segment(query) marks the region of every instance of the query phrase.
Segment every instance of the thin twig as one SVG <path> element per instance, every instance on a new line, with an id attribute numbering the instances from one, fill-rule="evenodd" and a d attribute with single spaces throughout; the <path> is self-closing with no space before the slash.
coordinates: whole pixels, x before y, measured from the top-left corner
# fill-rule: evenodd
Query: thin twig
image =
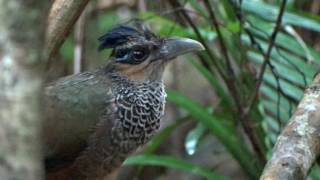
<path id="1" fill-rule="evenodd" d="M 177 19 L 174 24 L 171 28 L 169 32 L 175 28 L 176 24 L 176 22 L 179 22 L 181 25 L 186 26 L 188 26 L 187 25 L 184 20 L 183 16 L 181 16 L 181 12 L 179 11 L 186 11 L 191 12 L 186 9 L 180 4 L 176 5 L 173 1 L 172 4 L 170 1 L 172 7 L 174 7 L 174 9 L 166 12 L 164 12 L 160 14 L 161 16 L 166 15 L 168 14 L 166 13 L 172 13 L 172 12 L 176 13 L 176 17 Z M 207 62 L 205 58 L 202 57 L 204 56 L 199 53 L 197 53 L 198 56 L 202 65 L 209 71 L 213 73 L 213 70 L 208 61 Z M 199 39 L 201 39 L 203 45 L 204 43 L 206 47 L 207 46 L 205 41 L 200 33 L 197 34 L 198 30 L 197 29 L 193 29 L 196 34 L 197 35 Z M 156 16 L 152 16 L 147 19 L 149 19 L 154 17 Z M 193 22 L 191 21 L 189 22 L 193 24 Z M 207 51 L 209 50 L 207 49 L 206 49 Z M 193 27 L 195 27 L 194 25 Z"/>
<path id="2" fill-rule="evenodd" d="M 288 47 L 283 46 L 280 44 L 275 45 L 280 49 L 284 51 L 285 52 L 292 54 L 292 55 L 297 57 L 303 60 L 304 60 L 304 62 L 310 63 L 310 62 L 309 58 L 298 53 L 289 49 L 288 48 Z M 255 32 L 255 36 L 262 38 L 264 40 L 268 40 L 269 35 L 268 34 L 268 33 L 263 31 L 263 30 L 256 26 L 252 23 L 250 21 L 246 21 L 250 26 L 251 27 L 256 30 L 260 32 L 261 32 L 267 36 L 261 36 L 260 34 L 256 33 Z M 291 34 L 289 34 L 285 31 L 280 31 L 283 33 L 291 36 Z"/>
<path id="3" fill-rule="evenodd" d="M 290 105 L 289 108 L 289 116 L 293 115 L 292 114 L 291 111 L 292 103 L 296 103 L 296 102 L 293 98 L 286 94 L 282 87 L 280 83 L 280 79 L 279 75 L 276 71 L 274 66 L 272 65 L 271 61 L 269 61 L 268 66 L 270 67 L 272 75 L 273 75 L 276 80 L 277 86 L 278 95 L 277 99 L 277 119 L 280 127 L 283 123 L 280 121 L 279 114 L 279 106 L 278 106 L 280 102 L 280 95 L 287 99 Z M 245 29 L 246 34 L 248 35 L 252 45 L 255 48 L 262 54 L 264 54 L 263 48 L 261 46 L 255 39 L 255 38 L 249 29 Z M 301 70 L 293 64 L 292 65 L 299 73 Z M 284 56 L 281 56 L 283 58 L 290 64 L 292 63 Z M 280 52 L 280 51 L 276 46 L 276 49 L 280 56 Z M 302 74 L 303 76 L 305 75 L 303 74 Z"/>
<path id="4" fill-rule="evenodd" d="M 244 110 L 243 106 L 243 102 L 239 95 L 237 83 L 234 70 L 232 67 L 231 61 L 228 55 L 228 51 L 225 44 L 222 34 L 220 30 L 219 24 L 214 12 L 211 7 L 212 7 L 209 1 L 208 0 L 204 0 L 205 6 L 206 8 L 207 6 L 207 11 L 209 12 L 210 18 L 216 30 L 218 39 L 220 44 L 222 53 L 225 59 L 228 73 L 229 74 L 228 83 L 227 83 L 229 91 L 230 91 L 236 105 L 237 106 L 238 114 L 242 115 Z M 252 146 L 256 154 L 261 162 L 263 163 L 267 160 L 265 160 L 264 152 L 262 148 L 259 144 L 260 139 L 258 137 L 253 127 L 253 125 L 248 116 L 240 116 L 239 120 L 243 128 L 245 133 L 250 140 Z"/>
<path id="5" fill-rule="evenodd" d="M 283 59 L 297 71 L 302 77 L 304 82 L 304 86 L 301 88 L 305 88 L 307 85 L 307 80 L 305 75 L 302 70 L 298 69 L 300 68 L 292 62 L 284 55 L 283 55 L 281 51 L 285 51 L 286 52 L 295 55 L 293 56 L 298 56 L 298 58 L 305 60 L 307 63 L 308 61 L 308 59 L 304 59 L 306 58 L 299 55 L 293 52 L 284 48 L 285 47 L 280 47 L 279 45 L 275 45 L 275 48 L 279 56 Z M 264 52 L 260 45 L 256 42 L 254 37 L 250 30 L 249 29 L 245 29 L 245 31 L 248 35 L 250 39 L 251 43 L 253 43 L 253 45 L 257 45 L 258 50 L 263 54 Z M 266 36 L 264 37 L 259 36 L 264 39 L 267 39 L 268 35 L 268 34 L 261 29 L 260 29 L 253 24 L 248 21 L 246 22 L 249 23 L 251 27 L 264 34 Z"/>
<path id="6" fill-rule="evenodd" d="M 271 69 L 271 71 L 277 82 L 277 88 L 277 89 L 282 96 L 288 100 L 289 106 L 288 113 L 290 118 L 292 115 L 293 104 L 299 103 L 298 102 L 287 94 L 285 92 L 281 86 L 278 86 L 279 84 L 279 79 L 278 74 L 274 71 L 273 70 L 273 66 L 268 63 L 268 64 Z M 308 86 L 307 85 L 307 80 L 305 74 L 299 68 L 299 67 L 292 62 L 284 55 L 283 55 L 281 51 L 287 51 L 287 50 L 283 48 L 276 45 L 275 44 L 276 47 L 275 48 L 279 56 L 282 58 L 290 65 L 302 76 L 304 83 L 304 87 Z M 260 44 L 256 41 L 254 36 L 250 30 L 245 28 L 245 31 L 249 37 L 250 40 L 254 48 L 255 47 L 261 54 L 265 54 L 264 53 L 263 49 Z M 251 27 L 264 34 L 266 36 L 260 38 L 266 39 L 268 39 L 264 37 L 268 37 L 268 34 L 262 30 L 257 27 L 253 24 L 248 21 L 246 22 L 249 23 Z M 305 57 L 298 57 L 302 59 Z M 283 125 L 283 123 L 279 124 L 282 125 Z M 298 56 L 297 54 L 294 55 Z"/>
<path id="7" fill-rule="evenodd" d="M 189 24 L 195 33 L 200 42 L 202 43 L 205 48 L 207 53 L 209 57 L 212 61 L 219 74 L 222 78 L 222 79 L 226 80 L 227 78 L 223 71 L 218 63 L 217 64 L 218 59 L 211 51 L 209 46 L 194 23 L 190 17 L 183 8 L 181 11 L 179 11 Z M 173 7 L 178 8 L 182 7 L 180 3 L 178 1 L 174 0 L 170 0 L 169 2 Z"/>
<path id="8" fill-rule="evenodd" d="M 211 5 L 209 1 L 208 0 L 204 0 L 205 6 L 210 15 L 210 19 L 216 30 L 218 39 L 220 44 L 222 53 L 225 59 L 227 68 L 228 74 L 230 77 L 229 79 L 228 75 L 225 80 L 229 90 L 233 97 L 235 101 L 236 107 L 237 105 L 237 110 L 239 113 L 243 111 L 242 110 L 241 100 L 239 96 L 239 94 L 236 87 L 237 87 L 235 75 L 235 73 L 232 67 L 231 62 L 231 61 L 228 55 L 228 51 L 225 44 L 222 34 L 220 30 L 218 21 L 212 9 L 211 10 Z"/>
<path id="9" fill-rule="evenodd" d="M 216 61 L 217 57 L 212 53 L 204 39 L 202 37 L 198 29 L 189 16 L 186 12 L 182 10 L 181 13 L 193 29 L 201 43 L 203 43 L 204 46 L 207 50 L 209 58 L 212 59 L 213 62 L 218 72 L 221 76 L 227 86 L 231 96 L 233 97 L 235 105 L 236 105 L 236 110 L 239 114 L 243 114 L 243 108 L 240 97 L 239 96 L 237 91 L 237 87 L 234 81 L 226 76 Z M 253 148 L 254 148 L 257 156 L 261 163 L 263 164 L 265 163 L 265 159 L 263 151 L 260 147 L 259 139 L 255 133 L 254 132 L 253 126 L 249 123 L 246 122 L 245 119 L 249 119 L 249 117 L 242 117 L 241 115 L 240 121 L 241 121 L 245 131 L 249 138 Z M 173 7 L 181 7 L 180 3 L 179 2 L 175 0 L 170 0 L 172 1 L 169 1 Z"/>
<path id="10" fill-rule="evenodd" d="M 213 10 L 212 10 L 210 2 L 208 0 L 204 0 L 205 6 L 206 7 L 208 12 L 209 12 L 210 18 L 210 19 L 216 30 L 218 40 L 221 47 L 221 50 L 226 62 L 228 73 L 234 81 L 235 79 L 234 80 L 235 74 L 231 64 L 231 61 L 228 55 L 228 51 L 225 44 L 222 34 L 220 30 L 218 21 Z M 234 83 L 236 82 L 232 82 Z"/>
<path id="11" fill-rule="evenodd" d="M 244 18 L 242 10 L 242 0 L 241 0 L 237 3 L 234 1 L 230 1 L 231 7 L 233 8 L 236 17 L 239 22 L 239 24 L 240 28 L 238 34 L 237 32 L 239 45 L 240 61 L 240 65 L 242 66 L 244 62 L 248 59 L 246 53 L 244 52 L 246 52 L 243 46 L 242 36 L 244 29 Z M 242 68 L 241 66 L 240 68 Z"/>
<path id="12" fill-rule="evenodd" d="M 281 4 L 281 5 L 278 17 L 277 16 L 276 24 L 274 30 L 271 35 L 269 45 L 266 54 L 264 54 L 264 61 L 260 69 L 257 82 L 253 91 L 252 97 L 249 101 L 245 114 L 249 114 L 249 113 L 256 101 L 258 97 L 259 90 L 263 80 L 263 76 L 269 61 L 270 60 L 271 52 L 275 43 L 276 38 L 278 33 L 281 28 L 282 19 L 284 12 L 286 6 L 287 0 L 283 0 Z"/>
<path id="13" fill-rule="evenodd" d="M 282 58 L 289 64 L 300 74 L 303 79 L 304 84 L 303 88 L 305 88 L 306 87 L 308 83 L 307 82 L 306 76 L 300 68 L 299 70 L 299 67 L 289 60 L 286 56 L 282 54 L 281 50 L 278 49 L 280 48 L 276 48 L 276 50 L 279 56 Z"/>

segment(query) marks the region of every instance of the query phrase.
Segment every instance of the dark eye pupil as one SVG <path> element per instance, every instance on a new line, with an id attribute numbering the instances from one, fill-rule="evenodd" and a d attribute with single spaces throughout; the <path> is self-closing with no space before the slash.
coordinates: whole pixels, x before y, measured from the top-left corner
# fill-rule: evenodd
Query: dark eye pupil
<path id="1" fill-rule="evenodd" d="M 143 51 L 139 50 L 135 50 L 134 52 L 133 50 L 133 55 L 136 60 L 140 60 L 144 58 L 146 53 Z"/>

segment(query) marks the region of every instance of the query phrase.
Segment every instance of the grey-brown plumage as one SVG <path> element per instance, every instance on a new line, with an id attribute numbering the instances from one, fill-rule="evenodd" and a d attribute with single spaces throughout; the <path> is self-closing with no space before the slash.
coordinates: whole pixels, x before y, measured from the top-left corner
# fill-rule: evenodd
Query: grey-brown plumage
<path id="1" fill-rule="evenodd" d="M 48 171 L 47 179 L 101 179 L 112 170 L 120 165 L 129 154 L 145 143 L 156 133 L 160 126 L 160 121 L 164 113 L 165 95 L 164 86 L 162 80 L 162 75 L 167 62 L 177 56 L 192 51 L 204 49 L 200 43 L 193 40 L 180 38 L 159 38 L 139 22 L 132 26 L 119 26 L 111 30 L 100 38 L 101 44 L 99 49 L 109 48 L 113 49 L 111 57 L 106 65 L 93 71 L 66 77 L 48 85 L 46 89 L 45 100 L 45 109 L 46 121 L 44 129 L 45 139 L 46 164 Z"/>

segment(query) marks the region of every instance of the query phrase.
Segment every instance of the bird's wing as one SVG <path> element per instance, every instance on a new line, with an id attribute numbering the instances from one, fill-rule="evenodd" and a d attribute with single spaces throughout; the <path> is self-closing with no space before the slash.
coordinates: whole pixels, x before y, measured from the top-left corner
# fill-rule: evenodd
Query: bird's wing
<path id="1" fill-rule="evenodd" d="M 50 84 L 46 87 L 44 97 L 45 101 L 44 110 L 44 138 L 46 162 L 46 166 L 49 168 L 54 168 L 59 165 L 71 163 L 87 145 L 87 141 L 93 129 L 99 120 L 102 112 L 109 108 L 113 101 L 111 82 L 107 75 L 100 70 L 93 72 L 87 72 L 76 75 L 68 76 Z"/>

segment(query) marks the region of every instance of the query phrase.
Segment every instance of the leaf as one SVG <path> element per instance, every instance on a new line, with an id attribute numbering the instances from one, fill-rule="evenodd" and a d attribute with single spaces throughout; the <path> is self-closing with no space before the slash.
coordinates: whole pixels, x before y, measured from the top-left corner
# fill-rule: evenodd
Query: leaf
<path id="1" fill-rule="evenodd" d="M 187 135 L 185 143 L 185 148 L 187 152 L 189 155 L 193 155 L 195 152 L 200 139 L 203 135 L 206 129 L 201 123 L 198 123 L 196 127 L 190 131 Z"/>
<path id="2" fill-rule="evenodd" d="M 282 88 L 282 89 L 284 92 L 286 94 L 297 101 L 298 101 L 302 98 L 303 94 L 303 90 L 299 89 L 293 85 L 285 81 L 281 80 L 279 80 L 279 83 Z M 277 88 L 277 83 L 273 75 L 269 74 L 270 73 L 265 73 L 264 76 L 264 81 L 270 85 L 275 88 Z"/>
<path id="3" fill-rule="evenodd" d="M 260 18 L 275 22 L 279 12 L 279 8 L 262 2 L 263 1 L 246 0 L 242 2 L 242 7 L 244 11 L 252 13 L 260 17 Z M 283 21 L 283 24 L 288 24 L 293 25 L 320 32 L 320 23 L 314 19 L 312 19 L 306 16 L 302 16 L 296 13 L 292 13 L 287 11 L 284 13 L 282 21 Z"/>
<path id="4" fill-rule="evenodd" d="M 186 122 L 187 122 L 190 117 L 190 115 L 188 115 L 184 117 L 174 121 L 173 123 L 169 125 L 154 136 L 150 142 L 149 142 L 144 150 L 144 153 L 147 154 L 151 154 L 160 146 L 162 142 L 170 136 L 173 130 L 174 130 L 182 124 Z"/>
<path id="5" fill-rule="evenodd" d="M 294 66 L 297 68 L 299 68 L 300 72 L 292 66 L 288 65 L 284 65 L 283 63 L 279 63 L 280 60 L 276 60 L 273 58 L 280 58 L 279 56 L 275 55 L 274 55 L 270 61 L 277 76 L 288 81 L 293 85 L 297 85 L 301 87 L 305 86 L 305 84 L 304 79 L 305 75 L 303 76 L 299 73 L 302 72 L 302 68 L 300 71 L 300 67 Z M 254 52 L 249 52 L 248 55 L 251 59 L 254 62 L 261 65 L 264 59 L 262 55 L 258 53 Z M 306 78 L 306 82 L 308 80 L 310 80 L 310 78 Z M 270 74 L 272 73 L 270 72 L 269 72 Z"/>
<path id="6" fill-rule="evenodd" d="M 277 115 L 277 104 L 274 102 L 266 100 L 263 100 L 262 103 L 269 113 L 272 113 L 275 118 Z M 284 121 L 282 122 L 286 122 L 288 121 L 290 117 L 290 113 L 284 109 L 280 107 L 280 119 Z"/>
<path id="7" fill-rule="evenodd" d="M 250 152 L 243 142 L 236 133 L 235 127 L 228 124 L 222 119 L 208 113 L 205 108 L 188 98 L 175 91 L 169 90 L 168 93 L 168 100 L 173 102 L 186 110 L 207 128 L 209 129 L 211 133 L 215 135 L 222 143 L 226 148 L 240 164 L 245 172 L 252 178 L 259 178 L 259 173 L 263 168 L 256 164 L 255 159 Z"/>
<path id="8" fill-rule="evenodd" d="M 276 47 L 280 47 L 285 49 L 289 51 L 290 53 L 291 54 L 299 57 L 306 57 L 304 58 L 309 59 L 312 61 L 320 62 L 320 53 L 311 47 L 306 45 L 304 46 L 300 44 L 302 43 L 298 41 L 296 37 L 290 36 L 283 33 L 279 32 L 275 41 L 276 43 Z M 250 30 L 254 35 L 256 39 L 263 48 L 264 49 L 266 49 L 268 45 L 266 42 L 267 41 L 268 43 L 270 34 L 273 28 L 264 25 L 269 24 L 256 18 L 250 18 L 251 20 L 254 19 L 254 23 L 251 23 L 255 25 L 255 28 L 251 26 Z M 249 44 L 250 43 L 249 38 L 248 36 L 244 35 L 242 37 L 245 43 Z M 305 61 L 304 64 L 306 64 Z"/>
<path id="9" fill-rule="evenodd" d="M 320 169 L 319 164 L 315 164 L 312 168 L 309 174 L 309 177 L 313 179 L 314 180 L 320 180 Z M 309 179 L 308 177 L 307 179 Z"/>
<path id="10" fill-rule="evenodd" d="M 226 27 L 227 29 L 233 33 L 237 33 L 240 32 L 241 29 L 240 24 L 239 22 L 230 22 L 232 23 L 228 23 Z"/>
<path id="11" fill-rule="evenodd" d="M 158 147 L 162 144 L 164 140 L 168 138 L 174 130 L 182 124 L 186 122 L 190 119 L 190 115 L 188 115 L 184 117 L 174 121 L 174 122 L 163 129 L 153 137 L 144 149 L 144 154 L 146 155 L 150 155 L 156 151 Z M 137 168 L 137 174 L 141 174 L 144 167 L 142 166 L 141 166 Z"/>
<path id="12" fill-rule="evenodd" d="M 201 167 L 173 157 L 168 156 L 148 155 L 140 155 L 138 156 L 129 157 L 126 161 L 125 159 L 124 165 L 150 165 L 161 166 L 178 169 L 203 177 L 207 179 L 216 180 L 223 180 L 228 178 L 218 175 L 213 172 Z"/>
<path id="13" fill-rule="evenodd" d="M 278 94 L 277 90 L 271 87 L 266 84 L 263 84 L 260 90 L 263 94 L 267 98 L 272 101 L 276 103 L 277 103 L 278 99 Z M 290 105 L 289 100 L 284 97 L 280 94 L 281 98 L 280 105 L 283 109 L 285 109 L 289 111 L 290 107 Z"/>

